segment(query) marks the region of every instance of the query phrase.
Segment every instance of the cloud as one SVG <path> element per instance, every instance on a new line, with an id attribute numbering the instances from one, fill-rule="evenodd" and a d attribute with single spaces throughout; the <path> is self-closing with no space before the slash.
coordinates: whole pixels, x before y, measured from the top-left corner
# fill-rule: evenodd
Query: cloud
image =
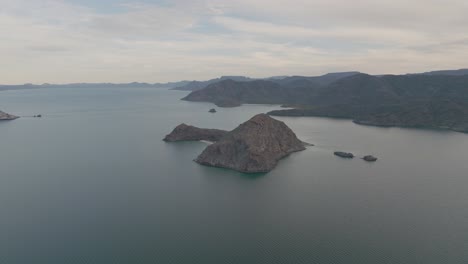
<path id="1" fill-rule="evenodd" d="M 357 70 L 373 73 L 396 73 L 425 71 L 435 69 L 467 67 L 468 51 L 468 33 L 465 28 L 468 23 L 468 5 L 466 1 L 456 0 L 442 1 L 438 0 L 390 1 L 357 0 L 353 1 L 285 0 L 272 1 L 260 0 L 240 0 L 236 1 L 218 0 L 167 1 L 163 4 L 116 1 L 111 12 L 103 12 L 102 8 L 63 0 L 3 0 L 0 12 L 0 46 L 1 66 L 0 83 L 53 82 L 120 82 L 141 81 L 152 82 L 188 79 L 206 79 L 222 75 L 246 75 L 256 77 L 287 74 L 314 75 L 330 71 Z"/>
<path id="2" fill-rule="evenodd" d="M 365 42 L 379 44 L 381 43 L 398 45 L 427 41 L 430 40 L 425 34 L 417 31 L 413 31 L 405 29 L 389 28 L 380 28 L 372 26 L 362 27 L 351 27 L 346 25 L 339 27 L 329 27 L 326 29 L 284 25 L 264 22 L 249 21 L 244 19 L 240 19 L 227 17 L 218 17 L 214 20 L 227 28 L 234 31 L 255 35 L 259 35 L 278 38 L 282 39 L 287 38 L 291 40 L 299 40 L 311 38 L 322 38 L 331 41 L 353 41 L 361 43 Z"/>

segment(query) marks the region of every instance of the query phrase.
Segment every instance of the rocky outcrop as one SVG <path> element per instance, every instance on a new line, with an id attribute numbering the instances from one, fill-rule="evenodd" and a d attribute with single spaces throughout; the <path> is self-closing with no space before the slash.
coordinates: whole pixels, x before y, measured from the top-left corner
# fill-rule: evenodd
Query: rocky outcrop
<path id="1" fill-rule="evenodd" d="M 166 136 L 163 140 L 168 142 L 185 141 L 195 141 L 204 140 L 208 141 L 215 142 L 219 140 L 228 133 L 227 131 L 215 129 L 207 129 L 199 128 L 185 124 L 181 124 L 175 128 L 171 133 Z"/>
<path id="2" fill-rule="evenodd" d="M 338 152 L 334 152 L 334 155 L 344 158 L 348 158 L 350 159 L 354 158 L 354 154 L 350 153 L 337 151 Z"/>
<path id="3" fill-rule="evenodd" d="M 212 113 L 216 113 L 217 112 L 216 109 L 212 108 L 214 109 L 210 109 L 209 112 Z"/>
<path id="4" fill-rule="evenodd" d="M 16 116 L 0 111 L 0 121 L 1 121 L 13 120 L 18 118 L 20 117 Z"/>
<path id="5" fill-rule="evenodd" d="M 373 162 L 377 161 L 377 158 L 371 155 L 367 155 L 362 158 L 362 159 L 368 162 Z"/>
<path id="6" fill-rule="evenodd" d="M 291 129 L 287 125 L 280 121 L 276 120 L 265 114 L 259 114 L 242 124 L 215 143 L 207 147 L 195 160 L 198 163 L 204 165 L 231 169 L 245 173 L 263 173 L 268 172 L 276 166 L 279 160 L 294 152 L 301 151 L 305 149 L 303 142 L 299 140 Z"/>

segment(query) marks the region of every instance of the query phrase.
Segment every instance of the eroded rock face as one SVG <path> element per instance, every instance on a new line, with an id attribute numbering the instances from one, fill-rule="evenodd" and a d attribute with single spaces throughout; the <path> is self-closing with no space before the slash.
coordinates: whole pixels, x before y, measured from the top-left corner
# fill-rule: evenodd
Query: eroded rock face
<path id="1" fill-rule="evenodd" d="M 0 121 L 5 120 L 13 120 L 19 118 L 18 116 L 13 116 L 15 115 L 8 114 L 4 112 L 0 111 Z"/>
<path id="2" fill-rule="evenodd" d="M 215 142 L 219 140 L 228 133 L 227 131 L 215 129 L 207 129 L 199 128 L 185 124 L 181 124 L 174 129 L 171 133 L 166 136 L 163 140 L 168 142 L 185 141 L 193 141 L 204 140 L 208 141 Z"/>
<path id="3" fill-rule="evenodd" d="M 279 160 L 294 152 L 301 151 L 305 149 L 303 142 L 299 140 L 291 129 L 287 125 L 280 121 L 276 120 L 265 114 L 259 114 L 252 118 L 224 136 L 216 143 L 209 146 L 199 155 L 195 161 L 200 164 L 204 165 L 231 169 L 245 173 L 261 173 L 268 172 L 276 166 Z"/>

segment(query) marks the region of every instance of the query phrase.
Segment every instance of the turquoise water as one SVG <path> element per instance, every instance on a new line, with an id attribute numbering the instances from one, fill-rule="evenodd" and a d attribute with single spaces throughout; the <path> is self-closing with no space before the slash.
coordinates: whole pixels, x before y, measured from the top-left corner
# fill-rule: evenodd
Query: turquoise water
<path id="1" fill-rule="evenodd" d="M 290 126 L 301 139 L 317 145 L 281 161 L 276 170 L 264 175 L 249 176 L 231 171 L 201 166 L 191 161 L 206 147 L 203 142 L 165 144 L 161 139 L 181 122 L 202 127 L 232 129 L 255 114 L 279 108 L 275 106 L 249 105 L 237 108 L 221 109 L 215 114 L 207 113 L 212 104 L 179 101 L 185 92 L 150 89 L 96 89 L 53 89 L 6 91 L 0 93 L 0 109 L 16 115 L 27 116 L 42 114 L 43 118 L 23 118 L 10 122 L 0 122 L 0 263 L 276 263 L 468 263 L 468 135 L 454 132 L 358 126 L 347 120 L 316 118 L 279 118 Z M 351 151 L 359 156 L 369 154 L 378 156 L 380 160 L 372 165 L 359 159 L 345 160 L 332 155 L 335 150 Z"/>

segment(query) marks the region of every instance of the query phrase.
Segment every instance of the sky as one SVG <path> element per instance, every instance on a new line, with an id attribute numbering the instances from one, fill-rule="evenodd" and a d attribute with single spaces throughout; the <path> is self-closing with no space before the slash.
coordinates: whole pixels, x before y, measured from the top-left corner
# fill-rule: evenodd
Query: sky
<path id="1" fill-rule="evenodd" d="M 241 75 L 253 77 L 264 77 L 282 75 L 298 75 L 311 76 L 340 71 L 358 71 L 374 74 L 394 74 L 446 69 L 468 68 L 468 0 L 462 0 L 225 0 L 142 0 L 0 0 L 0 84 L 99 82 L 162 82 L 184 80 L 204 80 L 225 75 Z"/>

